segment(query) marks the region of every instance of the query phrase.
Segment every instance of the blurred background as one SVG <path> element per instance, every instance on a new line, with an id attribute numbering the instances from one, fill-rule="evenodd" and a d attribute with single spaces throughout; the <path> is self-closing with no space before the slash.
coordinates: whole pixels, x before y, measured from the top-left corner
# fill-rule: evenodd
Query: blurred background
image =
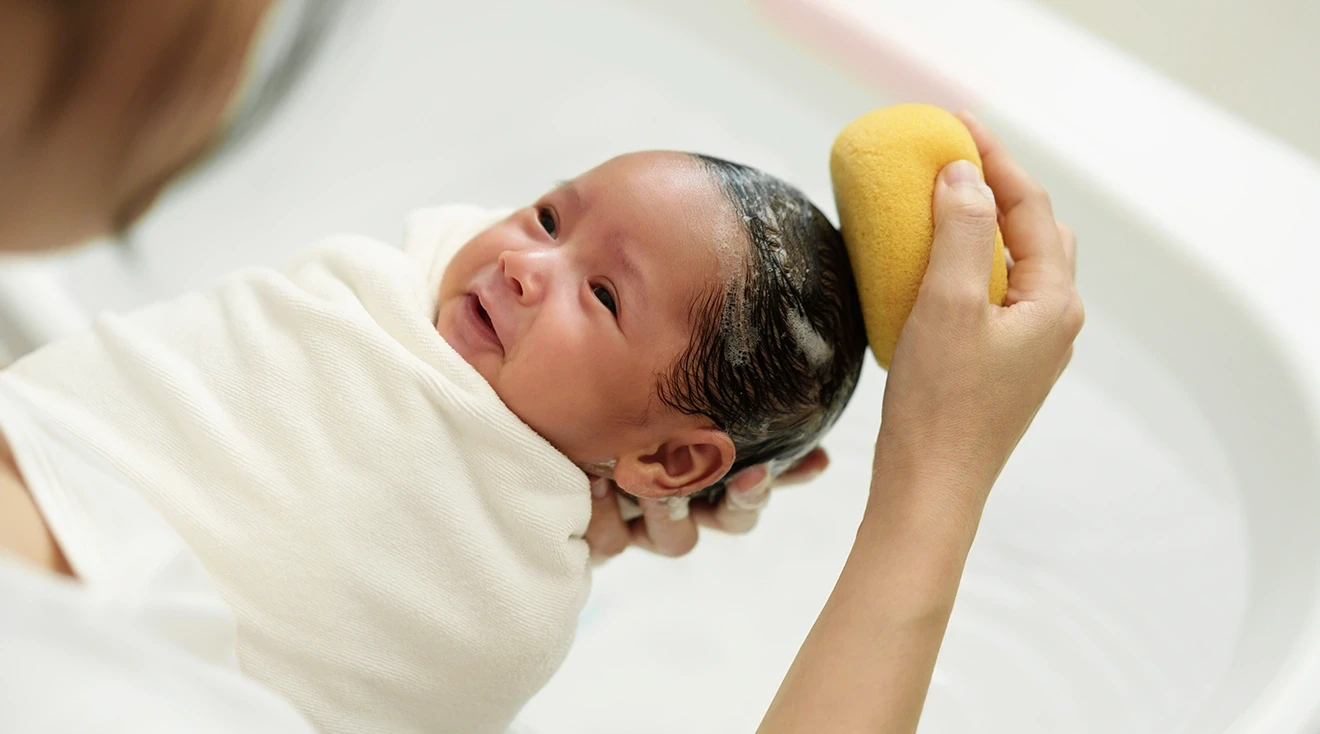
<path id="1" fill-rule="evenodd" d="M 791 83 L 815 88 L 809 103 L 819 115 L 863 109 L 884 98 L 793 40 L 787 29 L 770 27 L 744 0 L 496 3 L 475 9 L 458 2 L 411 3 L 406 0 L 283 0 L 277 4 L 255 57 L 247 94 L 225 144 L 129 237 L 60 258 L 54 276 L 73 296 L 77 309 L 51 314 L 48 328 L 56 333 L 104 308 L 123 309 L 200 285 L 215 275 L 241 265 L 276 262 L 310 238 L 347 229 L 396 238 L 400 213 L 412 206 L 459 199 L 501 205 L 530 198 L 547 182 L 631 147 L 696 147 L 772 169 L 786 157 L 815 161 L 813 176 L 796 180 L 829 209 L 820 150 L 827 142 L 759 150 L 735 133 L 696 128 L 704 118 L 757 127 L 760 86 Z M 1320 159 L 1320 3 L 1298 0 L 1008 0 L 1008 4 L 1033 4 L 1111 45 L 1288 146 Z M 718 108 L 673 127 L 677 114 L 646 114 L 647 106 L 664 106 L 666 97 L 639 85 L 638 75 L 684 87 L 681 99 Z M 0 309 L 0 331 L 12 351 L 22 352 L 49 334 L 11 322 Z M 746 80 L 700 78 L 711 57 L 757 67 Z M 897 0 L 854 0 L 852 4 L 903 7 Z M 470 159 L 479 157 L 484 176 L 466 175 Z M 537 69 L 524 66 L 535 48 Z"/>
<path id="2" fill-rule="evenodd" d="M 746 0 L 284 0 L 271 17 L 231 136 L 126 238 L 0 272 L 0 340 L 13 356 L 81 325 L 100 310 L 123 310 L 202 286 L 222 272 L 250 265 L 273 265 L 325 235 L 352 231 L 399 244 L 404 214 L 419 206 L 460 201 L 496 207 L 529 203 L 555 183 L 629 149 L 670 148 L 710 153 L 759 167 L 797 184 L 833 218 L 827 163 L 830 143 L 843 124 L 871 108 L 907 99 L 817 47 Z M 1229 670 L 1253 609 L 1251 564 L 1262 558 L 1243 509 L 1248 482 L 1233 431 L 1263 416 L 1288 436 L 1299 436 L 1306 421 L 1271 405 L 1296 405 L 1284 368 L 1264 367 L 1239 380 L 1232 364 L 1194 371 L 1232 335 L 1239 354 L 1270 355 L 1254 321 L 1229 309 L 1233 298 L 1150 232 L 1158 230 L 1116 210 L 1101 185 L 1025 146 L 1022 157 L 1056 195 L 1058 213 L 1082 233 L 1082 282 L 1090 319 L 1076 361 L 1011 463 L 992 500 L 934 683 L 923 731 L 1189 732 Z M 836 463 L 819 481 L 777 495 L 757 532 L 738 540 L 708 535 L 694 554 L 676 562 L 631 552 L 600 570 L 570 661 L 525 713 L 526 724 L 543 733 L 752 731 L 844 563 L 864 500 L 884 375 L 870 364 L 854 402 L 827 443 Z M 1279 157 L 1313 172 L 1320 163 L 1320 3 L 1308 0 L 1009 0 L 952 3 L 946 21 L 925 22 L 942 5 L 931 0 L 853 0 L 938 43 L 958 43 L 984 73 L 1005 84 L 1033 85 L 1036 106 L 1090 99 L 1111 109 L 1141 102 L 1082 73 L 1063 73 L 1071 49 L 1112 56 L 1142 82 L 1207 106 Z M 1178 135 L 1146 140 L 1106 135 L 1063 122 L 1057 128 L 1141 158 L 1141 146 L 1175 146 Z M 1280 386 L 1239 403 L 1225 383 Z M 1028 35 L 1038 26 L 1051 34 L 1034 55 Z M 996 62 L 997 49 L 1026 58 L 1018 67 Z M 1005 129 L 1009 141 L 1030 143 L 1029 131 Z M 1159 179 L 1133 176 L 1129 194 Z M 1171 282 L 1175 296 L 1150 295 Z"/>
<path id="3" fill-rule="evenodd" d="M 1152 67 L 1315 158 L 1320 158 L 1320 93 L 1320 3 L 1309 0 L 1095 0 L 1039 0 L 1044 6 L 1131 54 Z"/>

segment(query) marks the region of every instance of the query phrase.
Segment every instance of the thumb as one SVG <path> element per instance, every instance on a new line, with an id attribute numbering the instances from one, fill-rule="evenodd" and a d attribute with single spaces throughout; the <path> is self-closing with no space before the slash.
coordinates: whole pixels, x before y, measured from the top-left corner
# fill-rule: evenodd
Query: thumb
<path id="1" fill-rule="evenodd" d="M 926 278 L 931 286 L 958 291 L 965 289 L 979 293 L 983 299 L 988 294 L 992 268 L 997 219 L 993 193 L 983 180 L 979 169 L 970 161 L 961 160 L 952 162 L 942 170 L 935 187 L 933 202 L 934 236 Z"/>

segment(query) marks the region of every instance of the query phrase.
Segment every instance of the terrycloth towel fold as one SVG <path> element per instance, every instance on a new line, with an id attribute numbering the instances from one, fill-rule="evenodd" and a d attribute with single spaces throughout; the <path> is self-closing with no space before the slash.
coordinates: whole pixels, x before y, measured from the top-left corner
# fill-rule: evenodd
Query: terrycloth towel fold
<path id="1" fill-rule="evenodd" d="M 87 333 L 53 344 L 20 361 L 1 377 L 49 418 L 123 472 L 196 553 L 239 620 L 239 662 L 244 671 L 290 699 L 324 732 L 500 732 L 565 657 L 589 582 L 584 534 L 590 515 L 590 493 L 583 473 L 507 409 L 486 382 L 443 341 L 433 327 L 438 276 L 455 248 L 493 220 L 494 214 L 470 207 L 445 207 L 411 218 L 408 252 L 355 236 L 329 240 L 281 270 L 255 269 L 224 278 L 211 288 L 122 317 L 104 317 Z"/>

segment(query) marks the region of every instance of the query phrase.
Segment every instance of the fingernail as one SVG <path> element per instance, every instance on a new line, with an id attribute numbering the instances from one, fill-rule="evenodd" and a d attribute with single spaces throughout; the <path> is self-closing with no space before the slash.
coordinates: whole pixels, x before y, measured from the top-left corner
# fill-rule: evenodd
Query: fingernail
<path id="1" fill-rule="evenodd" d="M 950 187 L 973 186 L 978 186 L 982 184 L 981 173 L 974 163 L 966 160 L 958 160 L 948 165 L 944 170 L 945 181 Z"/>
<path id="2" fill-rule="evenodd" d="M 767 475 L 758 483 L 747 488 L 728 492 L 728 503 L 736 509 L 745 510 L 758 510 L 763 506 L 769 494 L 770 477 Z"/>
<path id="3" fill-rule="evenodd" d="M 764 465 L 757 465 L 752 467 L 745 469 L 736 475 L 730 482 L 728 486 L 730 490 L 737 492 L 744 492 L 749 491 L 766 482 L 768 478 L 768 468 Z"/>
<path id="4" fill-rule="evenodd" d="M 737 510 L 746 511 L 751 511 L 760 510 L 767 500 L 769 493 L 763 490 L 758 491 L 744 492 L 732 492 L 728 493 L 728 502 L 731 507 Z"/>
<path id="5" fill-rule="evenodd" d="M 965 160 L 958 160 L 948 165 L 944 170 L 944 181 L 949 187 L 974 191 L 993 204 L 995 196 L 989 186 L 985 183 L 979 168 L 972 162 Z"/>
<path id="6" fill-rule="evenodd" d="M 607 494 L 609 489 L 608 484 L 609 480 L 602 478 L 597 478 L 590 482 L 591 493 L 594 498 L 599 499 L 604 498 Z"/>

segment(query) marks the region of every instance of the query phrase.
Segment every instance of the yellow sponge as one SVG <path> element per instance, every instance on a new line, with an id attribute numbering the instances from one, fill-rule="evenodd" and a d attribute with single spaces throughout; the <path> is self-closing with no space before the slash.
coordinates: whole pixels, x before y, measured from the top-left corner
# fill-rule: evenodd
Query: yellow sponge
<path id="1" fill-rule="evenodd" d="M 969 132 L 955 116 L 936 106 L 909 104 L 875 110 L 848 124 L 835 140 L 831 154 L 831 174 L 842 234 L 850 257 L 861 302 L 869 344 L 880 366 L 888 369 L 901 330 L 916 299 L 928 263 L 933 237 L 932 198 L 937 177 L 943 167 L 958 159 L 968 159 L 980 167 L 980 158 Z M 1007 272 L 1002 237 L 997 230 L 989 296 L 990 302 L 1003 305 L 1007 288 Z"/>

